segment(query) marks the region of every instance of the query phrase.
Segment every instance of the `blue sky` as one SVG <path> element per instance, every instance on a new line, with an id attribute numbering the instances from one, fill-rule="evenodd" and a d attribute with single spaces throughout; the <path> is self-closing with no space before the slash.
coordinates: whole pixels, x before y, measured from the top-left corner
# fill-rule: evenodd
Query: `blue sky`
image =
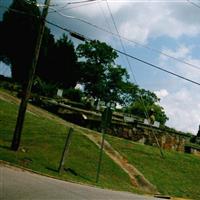
<path id="1" fill-rule="evenodd" d="M 108 7 L 105 1 L 100 1 L 89 3 L 75 4 L 76 0 L 51 0 L 51 4 L 48 16 L 48 20 L 53 22 L 59 25 L 80 33 L 92 39 L 98 39 L 107 43 L 117 49 L 122 50 L 119 39 L 110 34 L 100 30 L 80 21 L 80 19 L 103 28 L 109 31 L 116 33 L 114 25 L 110 15 L 109 9 L 111 10 L 115 22 L 120 35 L 134 41 L 167 54 L 194 65 L 200 68 L 200 2 L 199 0 L 159 1 L 150 0 L 144 1 L 108 0 Z M 178 130 L 189 131 L 196 135 L 200 121 L 200 86 L 198 86 L 152 68 L 137 61 L 129 59 L 137 84 L 141 87 L 153 91 L 161 98 L 160 105 L 164 107 L 165 111 L 169 118 L 167 125 L 174 127 Z M 150 50 L 123 40 L 124 45 L 127 53 L 147 61 L 200 83 L 200 69 L 195 69 L 190 66 L 174 60 Z M 120 55 L 117 62 L 126 68 L 130 72 L 130 69 L 124 57 Z M 64 33 L 60 30 L 50 26 L 53 34 L 58 38 Z M 80 42 L 78 40 L 71 38 L 77 46 Z M 133 75 L 131 72 L 130 77 L 133 81 Z"/>

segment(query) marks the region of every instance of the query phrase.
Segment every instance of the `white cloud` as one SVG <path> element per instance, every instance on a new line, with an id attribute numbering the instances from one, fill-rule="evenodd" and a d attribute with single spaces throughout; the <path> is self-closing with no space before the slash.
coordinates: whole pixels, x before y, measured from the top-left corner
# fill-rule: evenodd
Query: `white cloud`
<path id="1" fill-rule="evenodd" d="M 173 57 L 175 57 L 179 59 L 180 59 L 184 58 L 183 59 L 190 54 L 192 49 L 191 47 L 187 47 L 183 44 L 181 44 L 175 51 L 170 49 L 163 49 L 162 52 L 169 55 Z M 162 59 L 167 59 L 167 57 L 163 55 L 162 54 Z"/>
<path id="2" fill-rule="evenodd" d="M 163 55 L 160 56 L 159 61 L 159 65 L 171 70 L 176 73 L 189 79 L 198 82 L 200 82 L 200 59 L 194 58 L 193 55 L 193 48 L 195 52 L 194 46 L 187 46 L 183 44 L 180 44 L 175 50 L 169 49 L 164 48 L 162 51 L 163 53 L 178 59 L 184 62 L 186 62 L 185 63 L 179 62 L 178 62 L 175 60 L 170 58 Z M 190 63 L 188 64 L 190 65 L 186 64 L 187 63 Z"/>
<path id="3" fill-rule="evenodd" d="M 158 98 L 162 99 L 170 94 L 168 92 L 166 89 L 162 89 L 158 91 L 153 92 L 157 95 Z"/>
<path id="4" fill-rule="evenodd" d="M 109 6 L 115 20 L 115 22 L 121 35 L 130 39 L 138 41 L 142 43 L 146 43 L 152 38 L 156 38 L 162 36 L 167 36 L 175 39 L 185 35 L 192 37 L 198 35 L 200 32 L 200 27 L 199 23 L 200 19 L 200 14 L 199 10 L 187 2 L 179 1 L 181 2 L 167 1 L 122 1 L 114 0 L 112 1 L 108 1 Z M 99 26 L 108 30 L 111 28 L 111 31 L 116 33 L 111 16 L 110 15 L 109 10 L 105 1 L 100 1 L 95 3 L 91 2 L 90 4 L 72 5 L 67 6 L 62 12 L 66 15 L 71 15 L 87 21 L 94 24 Z M 74 19 L 72 27 L 73 26 L 77 25 L 81 33 L 82 32 L 86 32 L 89 34 L 91 31 L 90 26 L 85 24 L 80 23 Z M 96 35 L 96 38 L 107 34 L 100 31 L 98 29 L 92 28 Z M 60 2 L 55 0 L 55 5 L 56 3 L 60 4 L 60 9 L 66 3 Z M 60 19 L 63 23 L 67 23 L 65 19 Z M 69 9 L 74 7 L 74 9 L 67 10 Z"/>
<path id="5" fill-rule="evenodd" d="M 200 31 L 200 27 L 196 20 L 196 19 L 200 19 L 200 14 L 198 9 L 195 9 L 186 3 L 170 3 L 164 2 L 166 3 L 142 3 L 133 5 L 131 6 L 130 2 L 129 8 L 122 13 L 127 17 L 124 17 L 125 20 L 120 24 L 122 34 L 124 29 L 122 28 L 127 27 L 125 36 L 132 39 L 136 39 L 140 41 L 145 43 L 149 38 L 153 37 L 153 38 L 161 36 L 166 36 L 174 38 L 177 38 L 183 35 L 193 36 L 197 35 Z M 186 13 L 190 13 L 189 16 L 192 15 L 192 17 L 188 17 Z M 128 23 L 129 25 L 123 26 Z"/>
<path id="6" fill-rule="evenodd" d="M 168 94 L 165 98 L 161 99 L 161 105 L 163 106 L 166 113 L 170 120 L 166 123 L 171 127 L 173 127 L 179 130 L 191 132 L 194 134 L 198 133 L 197 132 L 198 127 L 200 123 L 200 111 L 199 113 L 200 106 L 199 102 L 200 102 L 200 95 L 194 96 L 193 91 L 192 91 L 188 89 L 184 88 L 182 89 L 181 89 L 176 92 Z"/>
<path id="7" fill-rule="evenodd" d="M 186 81 L 181 81 L 177 78 L 173 79 L 173 84 L 166 86 L 167 90 L 170 91 L 167 95 L 162 96 L 160 103 L 169 118 L 167 125 L 171 126 L 179 130 L 191 132 L 196 135 L 198 127 L 200 123 L 200 103 L 199 86 L 195 86 L 194 84 L 190 83 L 188 85 Z M 171 70 L 176 73 L 195 81 L 200 81 L 200 71 L 192 67 L 163 56 L 160 56 L 159 64 L 164 67 Z M 193 58 L 192 54 L 193 52 L 193 47 L 189 47 L 182 44 L 174 50 L 170 49 L 164 49 L 163 52 L 171 56 L 173 56 L 184 61 L 200 67 L 200 60 Z M 162 90 L 156 92 L 156 94 L 161 95 L 165 92 Z"/>

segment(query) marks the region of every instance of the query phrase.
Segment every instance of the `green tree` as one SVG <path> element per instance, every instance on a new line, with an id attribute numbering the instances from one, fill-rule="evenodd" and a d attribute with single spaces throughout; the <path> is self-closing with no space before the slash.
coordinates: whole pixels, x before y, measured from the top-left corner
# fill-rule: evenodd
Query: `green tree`
<path id="1" fill-rule="evenodd" d="M 106 82 L 107 82 L 105 86 L 105 93 L 104 91 L 103 97 L 109 101 L 117 102 L 123 105 L 125 100 L 123 96 L 124 90 L 124 84 L 125 86 L 128 82 L 128 74 L 125 68 L 120 67 L 122 66 L 116 65 L 118 66 L 111 66 L 108 68 L 108 72 L 106 74 Z"/>
<path id="2" fill-rule="evenodd" d="M 162 108 L 159 104 L 155 104 L 155 102 L 152 106 L 153 110 L 154 108 L 155 114 L 154 113 L 156 121 L 160 122 L 161 125 L 165 125 L 166 121 L 169 120 L 169 119 L 166 114 L 163 107 Z"/>
<path id="3" fill-rule="evenodd" d="M 68 38 L 65 34 L 59 39 L 58 39 L 54 45 L 48 50 L 48 55 L 42 57 L 46 58 L 46 62 L 44 62 L 44 64 L 39 66 L 37 72 L 42 79 L 50 83 L 55 84 L 56 84 L 61 87 L 67 88 L 74 87 L 79 79 L 80 74 L 80 70 L 79 66 L 77 62 L 77 58 L 74 46 L 72 42 Z"/>
<path id="4" fill-rule="evenodd" d="M 41 14 L 39 9 L 36 5 L 36 0 L 25 1 L 21 0 L 14 0 L 10 7 L 10 10 L 6 11 L 3 16 L 3 20 L 0 24 L 1 40 L 0 55 L 1 59 L 5 59 L 10 62 L 11 66 L 12 77 L 14 80 L 23 84 L 26 83 L 28 75 L 29 68 L 31 65 L 32 60 L 35 47 L 36 40 L 38 33 L 38 28 L 40 22 L 38 16 L 42 15 Z M 39 60 L 38 65 L 45 60 L 44 56 L 47 55 L 49 47 L 54 43 L 54 39 L 50 32 L 48 28 L 46 28 L 42 44 L 41 52 Z"/>
<path id="5" fill-rule="evenodd" d="M 7 56 L 6 58 L 5 51 L 5 41 L 4 43 L 5 36 L 5 32 L 4 25 L 2 21 L 0 21 L 0 45 L 1 43 L 0 48 L 0 61 L 2 61 L 7 64 L 11 63 L 10 62 L 8 58 Z"/>
<path id="6" fill-rule="evenodd" d="M 80 82 L 84 84 L 86 93 L 89 94 L 95 98 L 108 102 L 112 101 L 115 102 L 123 102 L 122 98 L 123 84 L 127 83 L 128 75 L 126 70 L 120 66 L 115 64 L 115 60 L 118 56 L 115 50 L 110 46 L 103 42 L 96 40 L 93 41 L 87 42 L 78 46 L 77 51 L 78 56 L 80 60 L 81 70 L 81 77 Z"/>
<path id="7" fill-rule="evenodd" d="M 124 82 L 122 86 L 122 90 L 121 94 L 122 96 L 121 98 L 123 99 L 123 103 L 122 103 L 124 107 L 129 107 L 132 103 L 133 102 L 138 98 L 138 94 L 139 88 L 138 86 L 128 81 L 126 82 Z"/>
<path id="8" fill-rule="evenodd" d="M 132 84 L 132 89 L 128 91 L 130 92 L 131 90 L 132 92 L 131 94 L 127 92 L 129 95 L 130 97 L 129 104 L 132 100 L 132 103 L 128 105 L 125 109 L 125 112 L 130 113 L 132 114 L 140 117 L 143 118 L 149 117 L 150 110 L 152 109 L 154 110 L 154 114 L 156 121 L 159 121 L 161 125 L 164 125 L 168 119 L 168 118 L 165 113 L 163 107 L 162 107 L 157 103 L 159 103 L 159 99 L 156 95 L 156 94 L 148 90 L 142 89 L 137 86 L 133 85 Z"/>
<path id="9" fill-rule="evenodd" d="M 5 47 L 2 51 L 9 59 L 11 63 L 12 69 L 12 76 L 14 80 L 20 82 L 24 82 L 27 76 L 28 71 L 28 67 L 30 66 L 32 60 L 33 52 L 37 34 L 37 30 L 39 23 L 38 19 L 30 15 L 40 15 L 40 12 L 38 8 L 32 4 L 28 4 L 21 0 L 14 0 L 9 9 L 14 9 L 19 11 L 29 13 L 25 15 L 15 12 L 11 10 L 6 11 L 3 16 L 2 29 L 3 27 L 3 43 L 2 47 Z M 32 1 L 33 3 L 36 1 Z"/>

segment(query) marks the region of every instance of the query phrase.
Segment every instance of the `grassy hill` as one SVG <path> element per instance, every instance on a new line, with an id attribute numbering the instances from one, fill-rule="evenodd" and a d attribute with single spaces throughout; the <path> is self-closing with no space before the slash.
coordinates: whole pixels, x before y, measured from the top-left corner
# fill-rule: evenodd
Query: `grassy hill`
<path id="1" fill-rule="evenodd" d="M 185 197 L 195 199 L 200 199 L 200 157 L 194 156 L 194 155 L 170 151 L 164 151 L 164 160 L 160 155 L 159 149 L 157 148 L 136 143 L 118 138 L 107 136 L 106 138 L 112 146 L 116 149 L 132 164 L 143 173 L 146 178 L 153 184 L 157 187 L 158 191 L 165 194 L 174 196 Z"/>
<path id="2" fill-rule="evenodd" d="M 96 185 L 107 188 L 137 192 L 132 186 L 128 175 L 105 154 L 103 156 L 102 169 L 99 184 L 95 183 L 97 163 L 98 162 L 99 150 L 96 145 L 89 140 L 79 130 L 78 126 L 75 126 L 75 130 L 73 135 L 69 153 L 65 167 L 67 169 L 65 173 L 60 176 L 57 172 L 68 129 L 73 124 L 67 123 L 61 123 L 55 118 L 50 119 L 40 113 L 30 109 L 26 116 L 22 137 L 20 149 L 18 152 L 14 152 L 9 149 L 11 142 L 16 119 L 18 106 L 13 101 L 9 102 L 5 97 L 5 101 L 0 99 L 0 159 L 46 174 L 63 179 L 73 181 L 86 183 L 92 185 Z M 181 197 L 186 197 L 194 199 L 200 199 L 200 158 L 192 155 L 175 152 L 170 152 L 164 151 L 165 159 L 160 158 L 158 149 L 153 147 L 143 145 L 122 139 L 110 136 L 106 136 L 106 140 L 131 163 L 153 184 L 157 187 L 158 191 L 164 194 Z"/>
<path id="3" fill-rule="evenodd" d="M 68 157 L 65 166 L 68 170 L 63 175 L 59 175 L 57 171 L 59 164 L 69 126 L 62 125 L 54 122 L 54 121 L 36 115 L 29 112 L 27 113 L 21 141 L 20 149 L 18 152 L 14 152 L 9 149 L 11 142 L 17 114 L 17 106 L 1 100 L 0 101 L 0 159 L 46 174 L 64 179 L 78 182 L 82 182 L 95 185 L 97 164 L 98 162 L 99 150 L 95 145 L 79 132 L 75 131 L 73 135 Z M 115 163 L 105 155 L 103 157 L 102 169 L 99 184 L 102 187 L 110 188 L 120 190 L 125 190 L 134 191 L 131 185 L 128 175 L 115 164 Z"/>

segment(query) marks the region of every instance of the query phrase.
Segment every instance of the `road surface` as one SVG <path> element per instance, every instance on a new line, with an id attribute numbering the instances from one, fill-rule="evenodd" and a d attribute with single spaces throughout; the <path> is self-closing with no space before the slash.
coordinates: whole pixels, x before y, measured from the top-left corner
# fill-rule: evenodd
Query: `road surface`
<path id="1" fill-rule="evenodd" d="M 8 167 L 1 165 L 0 168 L 0 199 L 3 200 L 63 200 L 154 200 L 159 198 L 156 198 L 145 196 L 136 195 L 128 192 L 120 192 L 102 189 L 97 188 L 78 184 L 71 183 L 43 176 L 26 171 L 16 168 L 12 167 Z"/>

